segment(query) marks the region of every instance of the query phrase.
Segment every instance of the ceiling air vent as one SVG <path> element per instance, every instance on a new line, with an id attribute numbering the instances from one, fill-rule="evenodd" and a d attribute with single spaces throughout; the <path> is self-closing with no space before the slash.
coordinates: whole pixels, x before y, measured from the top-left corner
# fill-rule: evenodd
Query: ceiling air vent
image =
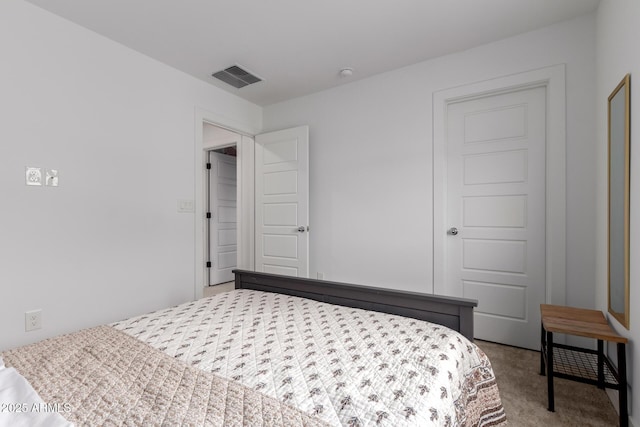
<path id="1" fill-rule="evenodd" d="M 225 69 L 212 74 L 212 76 L 238 89 L 246 86 L 252 84 L 262 81 L 262 79 L 254 75 L 240 67 L 235 65 Z"/>

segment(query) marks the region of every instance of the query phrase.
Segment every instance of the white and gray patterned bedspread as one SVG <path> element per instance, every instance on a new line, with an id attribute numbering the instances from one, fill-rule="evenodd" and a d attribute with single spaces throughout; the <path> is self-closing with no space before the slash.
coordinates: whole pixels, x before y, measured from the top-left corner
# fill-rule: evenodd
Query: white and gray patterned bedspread
<path id="1" fill-rule="evenodd" d="M 410 426 L 500 425 L 505 418 L 491 366 L 483 352 L 458 333 L 442 326 L 404 317 L 322 303 L 292 296 L 248 290 L 237 290 L 112 324 L 117 328 L 175 357 L 200 368 L 237 381 L 336 425 L 364 425 Z"/>

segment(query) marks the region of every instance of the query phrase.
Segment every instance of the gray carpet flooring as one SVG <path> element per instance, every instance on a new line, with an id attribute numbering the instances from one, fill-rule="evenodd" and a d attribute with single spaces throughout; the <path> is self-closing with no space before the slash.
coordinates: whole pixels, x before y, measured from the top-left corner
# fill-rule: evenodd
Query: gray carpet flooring
<path id="1" fill-rule="evenodd" d="M 532 351 L 476 340 L 475 342 L 488 356 L 493 366 L 509 425 L 518 427 L 539 426 L 618 426 L 618 415 L 605 392 L 591 385 L 555 378 L 554 382 L 555 398 L 555 412 L 547 412 L 547 388 L 546 377 L 539 375 L 539 353 Z"/>

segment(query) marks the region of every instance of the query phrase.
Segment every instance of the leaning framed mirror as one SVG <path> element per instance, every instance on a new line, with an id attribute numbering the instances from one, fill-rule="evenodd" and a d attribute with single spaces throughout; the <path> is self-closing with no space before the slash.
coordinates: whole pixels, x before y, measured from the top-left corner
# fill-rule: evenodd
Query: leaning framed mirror
<path id="1" fill-rule="evenodd" d="M 630 179 L 630 76 L 628 73 L 608 98 L 608 181 L 609 185 L 608 216 L 608 311 L 614 317 L 625 327 L 629 329 L 629 265 Z"/>

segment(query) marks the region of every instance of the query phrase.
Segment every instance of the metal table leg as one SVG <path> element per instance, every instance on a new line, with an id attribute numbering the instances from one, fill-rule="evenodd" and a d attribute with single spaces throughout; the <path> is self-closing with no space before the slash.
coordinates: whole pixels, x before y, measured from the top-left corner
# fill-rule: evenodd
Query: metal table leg
<path id="1" fill-rule="evenodd" d="M 603 351 L 604 346 L 602 340 L 597 340 L 597 366 L 598 384 L 598 388 L 605 389 L 604 368 L 604 349 Z"/>
<path id="2" fill-rule="evenodd" d="M 547 340 L 547 374 L 548 396 L 548 410 L 554 413 L 554 397 L 553 374 L 553 332 L 546 332 Z"/>
<path id="3" fill-rule="evenodd" d="M 620 427 L 628 427 L 629 423 L 628 418 L 627 395 L 627 383 L 626 360 L 626 345 L 623 343 L 617 343 L 618 368 L 619 398 L 620 422 Z"/>
<path id="4" fill-rule="evenodd" d="M 544 326 L 543 326 L 541 322 L 541 337 L 540 358 L 540 375 L 545 375 L 545 356 L 546 338 Z"/>

